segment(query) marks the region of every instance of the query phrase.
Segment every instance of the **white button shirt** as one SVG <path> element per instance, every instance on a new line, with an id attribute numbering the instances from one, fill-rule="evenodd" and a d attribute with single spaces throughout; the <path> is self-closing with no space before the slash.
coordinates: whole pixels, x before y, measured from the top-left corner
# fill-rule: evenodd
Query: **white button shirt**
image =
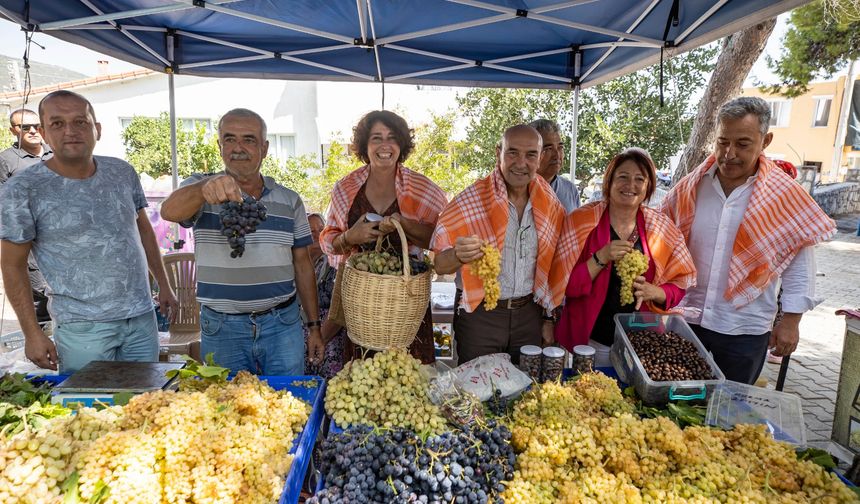
<path id="1" fill-rule="evenodd" d="M 780 279 L 775 279 L 755 300 L 740 308 L 736 308 L 724 296 L 728 283 L 730 261 L 737 232 L 745 214 L 757 175 L 750 176 L 746 182 L 726 196 L 716 174 L 717 165 L 714 164 L 697 186 L 695 217 L 691 228 L 688 246 L 697 268 L 697 286 L 687 290 L 681 306 L 698 309 L 700 313 L 696 315 L 686 315 L 689 322 L 720 333 L 735 335 L 757 335 L 770 331 L 776 314 Z M 799 252 L 781 275 L 783 290 L 781 301 L 784 313 L 802 313 L 812 309 L 820 302 L 814 298 L 815 276 L 814 247 L 806 247 Z"/>

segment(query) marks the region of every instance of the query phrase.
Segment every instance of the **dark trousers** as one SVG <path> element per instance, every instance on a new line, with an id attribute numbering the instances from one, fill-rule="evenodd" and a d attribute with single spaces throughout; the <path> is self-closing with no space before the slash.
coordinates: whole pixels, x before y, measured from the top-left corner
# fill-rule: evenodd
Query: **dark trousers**
<path id="1" fill-rule="evenodd" d="M 716 332 L 697 325 L 689 325 L 707 350 L 711 352 L 716 363 L 728 380 L 749 384 L 754 384 L 762 370 L 766 357 L 771 332 L 757 335 L 730 335 Z"/>
<path id="2" fill-rule="evenodd" d="M 509 353 L 513 363 L 518 366 L 520 349 L 524 345 L 541 345 L 542 337 L 541 333 L 543 309 L 533 301 L 517 308 L 506 308 L 501 301 L 497 307 L 490 311 L 485 310 L 482 303 L 470 314 L 458 308 L 462 292 L 458 291 L 455 297 L 455 312 L 453 320 L 454 337 L 457 345 L 458 363 L 462 364 L 480 356 L 496 353 Z"/>

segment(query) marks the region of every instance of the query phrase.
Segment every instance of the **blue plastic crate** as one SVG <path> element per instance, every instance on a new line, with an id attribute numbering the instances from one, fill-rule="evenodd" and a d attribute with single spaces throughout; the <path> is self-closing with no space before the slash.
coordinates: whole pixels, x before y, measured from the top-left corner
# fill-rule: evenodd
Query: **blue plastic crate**
<path id="1" fill-rule="evenodd" d="M 277 390 L 287 390 L 296 397 L 310 404 L 312 408 L 307 422 L 292 444 L 290 453 L 294 455 L 294 459 L 286 479 L 284 489 L 278 502 L 280 504 L 294 504 L 298 502 L 301 490 L 324 415 L 324 401 L 326 382 L 320 376 L 259 376 L 260 380 L 265 381 L 273 388 Z M 69 375 L 45 375 L 43 376 L 33 376 L 34 381 L 43 381 L 56 385 L 66 379 Z M 304 385 L 315 381 L 315 386 L 310 387 Z"/>

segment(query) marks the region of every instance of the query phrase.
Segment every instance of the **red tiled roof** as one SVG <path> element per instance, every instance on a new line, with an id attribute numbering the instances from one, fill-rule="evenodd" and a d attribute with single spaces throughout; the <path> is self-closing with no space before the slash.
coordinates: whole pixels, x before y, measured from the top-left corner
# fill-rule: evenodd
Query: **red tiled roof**
<path id="1" fill-rule="evenodd" d="M 72 89 L 90 86 L 104 82 L 117 81 L 131 79 L 158 73 L 148 69 L 139 69 L 134 71 L 105 75 L 70 81 L 31 89 L 29 95 L 40 95 L 63 89 Z M 12 91 L 14 92 L 0 93 L 0 100 L 23 97 L 25 93 L 24 91 Z"/>

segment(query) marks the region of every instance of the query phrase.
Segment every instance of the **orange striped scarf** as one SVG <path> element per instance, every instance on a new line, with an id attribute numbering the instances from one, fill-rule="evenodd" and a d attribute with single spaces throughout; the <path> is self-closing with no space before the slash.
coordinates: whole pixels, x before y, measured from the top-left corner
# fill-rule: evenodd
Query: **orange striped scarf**
<path id="1" fill-rule="evenodd" d="M 671 283 L 683 289 L 688 289 L 696 284 L 696 271 L 692 257 L 686 246 L 684 238 L 677 226 L 666 215 L 642 205 L 641 209 L 645 223 L 645 230 L 648 252 L 655 265 L 654 277 L 651 283 L 656 286 Z M 584 206 L 574 211 L 568 216 L 565 226 L 565 232 L 570 234 L 574 241 L 573 263 L 576 264 L 585 248 L 589 235 L 596 228 L 608 206 L 605 201 L 599 201 Z M 651 302 L 647 303 L 650 311 L 658 313 L 668 313 Z"/>
<path id="2" fill-rule="evenodd" d="M 830 238 L 835 232 L 835 224 L 804 189 L 762 154 L 758 162 L 758 170 L 751 197 L 735 239 L 730 263 L 727 289 L 724 298 L 738 308 L 743 307 L 758 297 L 787 267 L 800 250 Z M 688 242 L 695 215 L 697 190 L 700 182 L 715 162 L 713 153 L 698 167 L 682 179 L 663 200 L 661 210 L 675 222 Z"/>
<path id="3" fill-rule="evenodd" d="M 479 180 L 467 188 L 450 202 L 440 216 L 431 244 L 432 251 L 439 253 L 454 246 L 457 238 L 475 235 L 490 243 L 503 252 L 509 213 L 507 188 L 500 170 L 496 167 L 490 175 Z M 554 267 L 565 211 L 556 198 L 551 188 L 541 176 L 535 176 L 528 189 L 538 240 L 538 250 L 534 280 L 534 296 L 537 303 L 548 309 L 558 306 L 562 300 L 569 270 Z M 474 311 L 483 299 L 484 293 L 481 280 L 471 270 L 470 265 L 464 265 L 462 270 L 463 292 L 462 302 L 468 313 Z"/>
<path id="4" fill-rule="evenodd" d="M 446 196 L 442 189 L 428 178 L 399 164 L 395 174 L 395 187 L 400 213 L 405 217 L 427 225 L 435 225 L 438 218 L 447 201 Z M 350 255 L 334 255 L 333 245 L 334 239 L 348 229 L 348 214 L 355 197 L 370 175 L 370 166 L 364 165 L 347 175 L 336 183 L 332 190 L 332 198 L 328 209 L 326 226 L 320 236 L 320 244 L 323 251 L 328 257 L 332 267 L 338 268 Z M 418 251 L 413 247 L 412 252 Z"/>

